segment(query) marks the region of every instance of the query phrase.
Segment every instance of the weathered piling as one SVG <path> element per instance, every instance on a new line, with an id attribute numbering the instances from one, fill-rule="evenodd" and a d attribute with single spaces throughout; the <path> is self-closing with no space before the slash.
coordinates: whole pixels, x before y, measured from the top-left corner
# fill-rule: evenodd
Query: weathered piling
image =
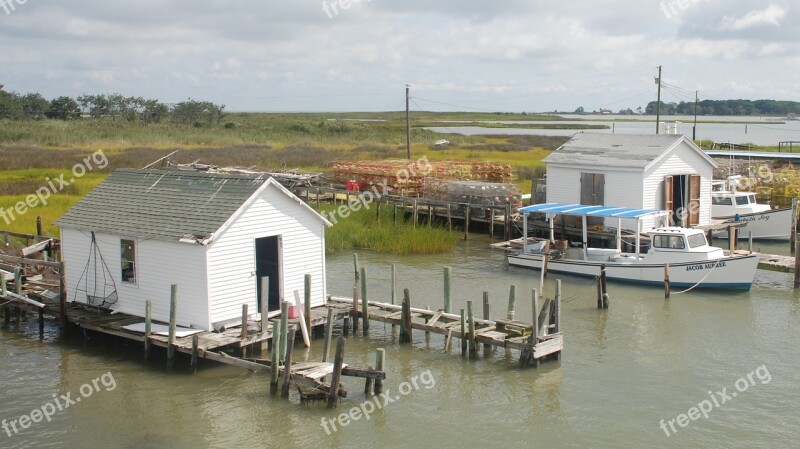
<path id="1" fill-rule="evenodd" d="M 172 368 L 174 364 L 175 352 L 175 340 L 176 328 L 177 306 L 177 285 L 172 283 L 171 287 L 170 310 L 169 335 L 168 337 L 167 360 L 167 365 L 168 369 Z"/>
<path id="2" fill-rule="evenodd" d="M 145 360 L 148 360 L 151 343 L 152 315 L 152 302 L 149 298 L 147 301 L 146 299 L 145 316 L 145 324 L 144 347 L 144 356 Z"/>
<path id="3" fill-rule="evenodd" d="M 363 317 L 362 324 L 362 332 L 364 336 L 368 334 L 370 320 L 369 319 L 368 299 L 367 282 L 367 267 L 361 267 L 361 291 L 362 313 Z"/>
<path id="4" fill-rule="evenodd" d="M 392 263 L 391 266 L 391 300 L 391 304 L 396 304 L 396 276 L 397 268 L 395 263 Z"/>
<path id="5" fill-rule="evenodd" d="M 284 361 L 287 349 L 287 342 L 284 336 L 287 331 L 288 327 L 288 315 L 289 303 L 284 300 L 281 304 L 281 318 L 280 327 L 281 335 L 279 349 L 279 357 L 280 361 Z"/>
<path id="6" fill-rule="evenodd" d="M 556 304 L 556 326 L 555 333 L 561 332 L 561 312 L 562 290 L 562 284 L 560 278 L 556 282 L 556 293 L 555 298 Z"/>
<path id="7" fill-rule="evenodd" d="M 748 252 L 751 253 L 753 252 L 753 234 L 752 230 L 750 230 L 748 236 Z"/>
<path id="8" fill-rule="evenodd" d="M 312 301 L 311 294 L 311 280 L 312 282 L 311 274 L 307 273 L 304 277 L 304 299 L 306 327 L 309 333 L 309 337 L 313 337 L 312 316 L 311 311 L 312 307 L 311 305 Z"/>
<path id="9" fill-rule="evenodd" d="M 286 336 L 287 344 L 286 361 L 284 365 L 284 371 L 281 395 L 282 398 L 288 398 L 291 379 L 292 356 L 295 337 L 296 332 L 293 326 L 290 326 L 287 330 Z"/>
<path id="10" fill-rule="evenodd" d="M 380 372 L 384 372 L 385 366 L 385 348 L 378 348 L 376 351 L 376 364 L 375 369 Z M 383 379 L 375 379 L 374 388 L 374 394 L 379 395 L 383 392 Z"/>
<path id="11" fill-rule="evenodd" d="M 469 230 L 470 212 L 470 206 L 465 206 L 464 223 L 464 240 L 468 239 Z"/>
<path id="12" fill-rule="evenodd" d="M 483 295 L 483 319 L 485 320 L 489 320 L 490 313 L 489 292 L 484 290 Z"/>
<path id="13" fill-rule="evenodd" d="M 790 254 L 795 255 L 797 244 L 796 240 L 798 221 L 798 198 L 794 197 L 796 198 L 792 198 L 792 213 L 790 233 Z"/>
<path id="14" fill-rule="evenodd" d="M 510 287 L 508 303 L 507 312 L 507 320 L 514 320 L 515 316 L 516 289 L 516 287 L 513 283 Z"/>
<path id="15" fill-rule="evenodd" d="M 448 202 L 447 209 L 447 219 L 448 231 L 452 231 L 452 221 L 451 206 Z"/>
<path id="16" fill-rule="evenodd" d="M 66 332 L 68 323 L 67 310 L 67 296 L 66 273 L 66 267 L 65 262 L 61 261 L 59 269 L 59 301 L 60 305 L 59 316 L 59 324 L 62 330 L 62 334 Z"/>
<path id="17" fill-rule="evenodd" d="M 355 282 L 358 283 L 359 279 L 359 258 L 357 253 L 354 253 L 353 256 L 354 268 L 354 272 Z"/>
<path id="18" fill-rule="evenodd" d="M 351 315 L 352 315 L 352 320 L 353 334 L 356 334 L 357 332 L 359 320 L 359 289 L 357 285 L 354 285 L 353 290 L 353 307 Z"/>
<path id="19" fill-rule="evenodd" d="M 328 308 L 327 313 L 327 317 L 325 327 L 325 333 L 323 354 L 322 358 L 322 362 L 327 362 L 328 360 L 330 349 L 330 345 L 332 337 L 333 329 L 333 309 Z"/>
<path id="20" fill-rule="evenodd" d="M 242 318 L 241 316 L 242 325 L 240 338 L 243 340 L 247 338 L 248 332 L 248 304 L 242 304 Z M 246 348 L 242 348 L 242 353 L 246 352 Z"/>
<path id="21" fill-rule="evenodd" d="M 344 337 L 339 337 L 335 356 L 332 377 L 328 394 L 327 408 L 331 409 L 337 406 L 339 398 L 339 384 L 341 380 L 341 376 L 344 356 L 346 340 Z"/>
<path id="22" fill-rule="evenodd" d="M 670 282 L 669 267 L 669 263 L 665 263 L 664 268 L 664 292 L 665 298 L 670 298 Z"/>
<path id="23" fill-rule="evenodd" d="M 461 351 L 461 355 L 464 356 L 467 354 L 468 345 L 467 342 L 467 338 L 466 313 L 465 309 L 460 309 L 460 313 L 461 317 L 460 326 Z"/>
<path id="24" fill-rule="evenodd" d="M 191 367 L 194 373 L 197 371 L 199 347 L 199 335 L 195 333 L 192 337 Z"/>
<path id="25" fill-rule="evenodd" d="M 276 394 L 278 386 L 278 377 L 280 361 L 279 351 L 280 345 L 280 320 L 272 320 L 272 330 L 273 334 L 271 356 L 270 379 L 270 394 Z"/>
<path id="26" fill-rule="evenodd" d="M 445 313 L 451 313 L 451 281 L 452 267 L 444 267 L 444 309 Z"/>
<path id="27" fill-rule="evenodd" d="M 15 293 L 19 295 L 22 295 L 22 269 L 18 267 L 14 269 L 14 279 Z"/>
<path id="28" fill-rule="evenodd" d="M 418 219 L 418 209 L 417 200 L 413 200 L 412 207 L 412 216 L 413 228 L 416 228 Z"/>
<path id="29" fill-rule="evenodd" d="M 409 289 L 404 289 L 404 297 L 402 305 L 402 314 L 400 338 L 400 343 L 410 343 L 413 341 L 412 336 L 411 303 Z"/>
<path id="30" fill-rule="evenodd" d="M 603 309 L 609 309 L 609 298 L 607 282 L 607 268 L 604 264 L 601 267 L 601 273 L 600 282 L 602 287 L 602 291 Z"/>
<path id="31" fill-rule="evenodd" d="M 468 330 L 469 328 L 468 337 L 468 350 L 470 358 L 475 358 L 477 350 L 476 346 L 475 335 L 475 326 L 473 308 L 472 301 L 467 301 L 467 308 Z"/>

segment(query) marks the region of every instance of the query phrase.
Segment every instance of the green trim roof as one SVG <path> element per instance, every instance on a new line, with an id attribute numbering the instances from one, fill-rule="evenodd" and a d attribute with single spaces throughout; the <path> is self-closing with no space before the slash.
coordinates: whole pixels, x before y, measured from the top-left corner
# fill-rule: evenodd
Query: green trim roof
<path id="1" fill-rule="evenodd" d="M 265 174 L 229 174 L 174 170 L 144 169 L 118 169 L 58 219 L 55 224 L 62 228 L 91 231 L 116 235 L 170 241 L 186 240 L 205 244 L 264 184 L 270 183 L 292 197 L 297 198 Z M 300 200 L 301 205 L 316 214 Z M 320 221 L 326 222 L 320 215 Z"/>

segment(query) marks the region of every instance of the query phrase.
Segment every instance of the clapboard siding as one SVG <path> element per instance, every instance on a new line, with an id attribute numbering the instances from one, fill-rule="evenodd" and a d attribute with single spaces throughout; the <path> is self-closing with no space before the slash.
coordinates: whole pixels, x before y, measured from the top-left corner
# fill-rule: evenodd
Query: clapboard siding
<path id="1" fill-rule="evenodd" d="M 551 164 L 547 168 L 547 182 L 546 197 L 548 203 L 578 203 L 580 198 L 580 171 Z"/>
<path id="2" fill-rule="evenodd" d="M 144 316 L 146 299 L 152 300 L 152 315 L 155 321 L 169 322 L 170 289 L 172 284 L 178 284 L 178 300 L 177 321 L 180 325 L 191 326 L 201 329 L 211 329 L 208 315 L 205 255 L 205 248 L 197 245 L 140 239 L 126 236 L 115 236 L 107 234 L 96 234 L 97 245 L 108 269 L 106 273 L 98 258 L 96 277 L 94 264 L 84 273 L 90 257 L 91 238 L 89 233 L 68 229 L 62 229 L 62 245 L 63 257 L 67 264 L 67 279 L 68 301 L 87 302 L 83 290 L 90 290 L 89 294 L 94 294 L 95 279 L 97 287 L 96 296 L 103 296 L 103 287 L 112 280 L 116 287 L 119 300 L 108 308 L 112 310 L 137 316 Z M 136 285 L 121 281 L 121 258 L 120 239 L 133 239 L 136 243 Z M 106 280 L 102 277 L 105 272 Z"/>
<path id="3" fill-rule="evenodd" d="M 644 186 L 644 198 L 643 207 L 661 209 L 665 207 L 664 200 L 664 178 L 669 175 L 700 175 L 701 179 L 700 198 L 699 225 L 705 225 L 710 224 L 711 194 L 711 185 L 713 174 L 713 167 L 683 141 L 671 151 L 655 165 L 649 168 L 645 174 L 647 180 Z M 652 226 L 652 220 L 646 224 Z"/>
<path id="4" fill-rule="evenodd" d="M 324 235 L 324 225 L 320 218 L 272 185 L 259 192 L 254 200 L 245 205 L 239 214 L 215 240 L 209 250 L 208 262 L 211 314 L 212 323 L 240 318 L 242 304 L 246 304 L 255 314 L 257 305 L 257 289 L 255 253 L 255 239 L 281 235 L 282 247 L 282 275 L 284 299 L 294 301 L 294 291 L 298 290 L 302 297 L 304 289 L 304 274 L 312 274 L 312 306 L 324 305 L 325 291 Z"/>

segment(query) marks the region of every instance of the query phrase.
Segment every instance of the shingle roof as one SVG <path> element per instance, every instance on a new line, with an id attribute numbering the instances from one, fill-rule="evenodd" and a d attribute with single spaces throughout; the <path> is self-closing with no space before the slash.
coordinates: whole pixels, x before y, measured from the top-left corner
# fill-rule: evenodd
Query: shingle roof
<path id="1" fill-rule="evenodd" d="M 634 168 L 645 168 L 681 142 L 685 140 L 690 143 L 683 135 L 668 134 L 650 135 L 579 133 L 561 147 L 543 159 L 544 163 L 597 166 L 608 166 Z M 711 164 L 715 165 L 713 161 L 704 154 L 700 152 Z M 691 145 L 694 149 L 698 150 L 695 146 Z"/>
<path id="2" fill-rule="evenodd" d="M 118 169 L 58 219 L 55 224 L 60 227 L 87 231 L 93 231 L 123 236 L 175 241 L 186 238 L 202 242 L 210 237 L 223 226 L 232 215 L 270 178 L 261 174 L 226 174 L 173 170 L 145 169 Z"/>

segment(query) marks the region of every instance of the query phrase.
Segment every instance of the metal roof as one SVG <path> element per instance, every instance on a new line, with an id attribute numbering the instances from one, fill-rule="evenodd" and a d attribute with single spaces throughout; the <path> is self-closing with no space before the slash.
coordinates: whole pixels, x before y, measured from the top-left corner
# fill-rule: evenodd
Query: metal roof
<path id="1" fill-rule="evenodd" d="M 520 211 L 524 213 L 545 213 L 549 215 L 553 215 L 560 214 L 564 215 L 617 218 L 639 218 L 647 216 L 661 216 L 668 215 L 669 211 L 654 209 L 641 209 L 621 207 L 590 205 L 555 203 L 542 203 L 521 208 Z"/>
<path id="2" fill-rule="evenodd" d="M 117 169 L 55 222 L 56 226 L 88 232 L 92 231 L 122 236 L 171 241 L 194 241 L 205 244 L 256 192 L 267 184 L 271 184 L 292 198 L 297 198 L 268 176 L 261 174 L 227 174 L 190 171 L 149 169 Z M 324 222 L 328 222 L 299 199 L 299 203 Z"/>
<path id="3" fill-rule="evenodd" d="M 716 163 L 701 150 L 683 135 L 667 134 L 641 134 L 579 133 L 555 151 L 543 159 L 544 163 L 551 164 L 582 165 L 593 166 L 611 166 L 619 168 L 646 168 L 684 141 L 712 166 L 716 167 Z"/>

